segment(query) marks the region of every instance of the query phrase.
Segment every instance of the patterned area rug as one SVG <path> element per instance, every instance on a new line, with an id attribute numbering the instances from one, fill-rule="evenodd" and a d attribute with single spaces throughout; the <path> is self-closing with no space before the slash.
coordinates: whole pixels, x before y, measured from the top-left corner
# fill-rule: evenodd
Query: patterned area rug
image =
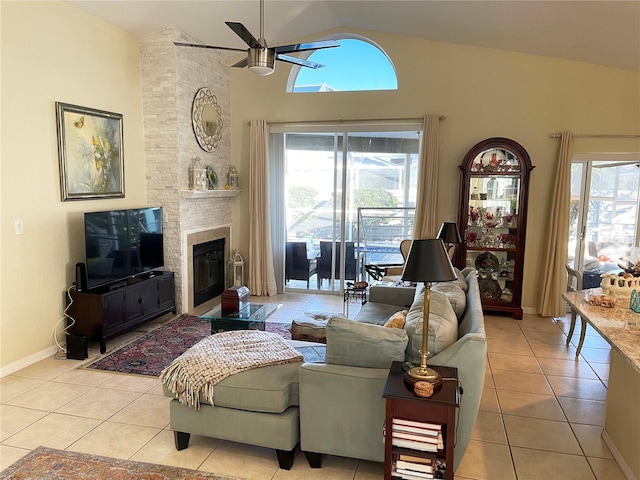
<path id="1" fill-rule="evenodd" d="M 211 327 L 209 322 L 201 320 L 195 316 L 183 315 L 139 337 L 128 344 L 112 352 L 85 366 L 84 368 L 113 371 L 125 373 L 152 376 L 159 376 L 161 371 L 180 355 L 196 343 L 211 334 Z M 288 323 L 272 322 L 266 321 L 265 330 L 269 332 L 277 333 L 287 339 L 291 339 Z M 305 361 L 315 362 L 324 360 L 324 350 L 320 348 L 303 347 L 298 349 L 305 357 Z"/>
<path id="2" fill-rule="evenodd" d="M 0 479 L 23 480 L 82 480 L 97 479 L 126 480 L 133 479 L 158 480 L 243 480 L 238 477 L 233 477 L 192 470 L 133 461 L 116 459 L 74 452 L 58 450 L 42 447 L 38 447 L 0 473 Z"/>

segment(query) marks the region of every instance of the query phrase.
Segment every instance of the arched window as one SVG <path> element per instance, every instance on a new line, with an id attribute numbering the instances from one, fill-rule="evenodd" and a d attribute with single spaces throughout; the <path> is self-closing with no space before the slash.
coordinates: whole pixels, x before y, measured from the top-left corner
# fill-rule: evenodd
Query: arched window
<path id="1" fill-rule="evenodd" d="M 318 69 L 299 67 L 292 68 L 287 85 L 287 92 L 299 93 L 343 91 L 397 90 L 398 84 L 394 66 L 386 53 L 372 41 L 360 36 L 340 34 L 324 38 L 338 40 L 340 47 L 317 50 L 300 56 L 326 66 Z"/>

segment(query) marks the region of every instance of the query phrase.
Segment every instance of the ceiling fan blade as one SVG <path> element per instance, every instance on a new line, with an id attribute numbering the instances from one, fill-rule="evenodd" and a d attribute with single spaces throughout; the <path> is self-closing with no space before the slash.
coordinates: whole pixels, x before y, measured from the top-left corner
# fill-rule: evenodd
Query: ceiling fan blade
<path id="1" fill-rule="evenodd" d="M 245 57 L 245 58 L 232 65 L 232 67 L 246 67 L 248 64 L 248 57 Z"/>
<path id="2" fill-rule="evenodd" d="M 260 43 L 256 39 L 243 24 L 236 22 L 224 22 L 251 48 L 259 48 L 261 47 Z"/>
<path id="3" fill-rule="evenodd" d="M 178 42 L 174 42 L 174 45 L 179 46 L 191 47 L 209 49 L 216 49 L 233 51 L 246 52 L 246 49 L 233 48 L 229 47 L 212 46 L 200 44 L 186 43 Z"/>
<path id="4" fill-rule="evenodd" d="M 281 54 L 276 55 L 277 60 L 279 60 L 297 65 L 311 68 L 316 69 L 324 67 L 325 65 L 314 62 L 302 59 Z"/>
<path id="5" fill-rule="evenodd" d="M 284 53 L 288 53 L 297 52 L 327 48 L 339 47 L 340 45 L 337 41 L 329 40 L 327 41 L 323 41 L 304 43 L 297 44 L 285 45 L 274 47 L 276 54 Z"/>

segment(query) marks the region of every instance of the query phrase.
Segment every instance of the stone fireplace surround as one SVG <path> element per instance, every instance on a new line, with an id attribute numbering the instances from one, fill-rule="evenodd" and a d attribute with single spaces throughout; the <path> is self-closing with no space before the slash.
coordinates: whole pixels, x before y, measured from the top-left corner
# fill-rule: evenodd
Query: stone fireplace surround
<path id="1" fill-rule="evenodd" d="M 188 170 L 195 156 L 201 157 L 202 165 L 212 166 L 222 179 L 229 167 L 231 155 L 230 67 L 227 53 L 175 47 L 174 41 L 200 43 L 195 37 L 172 26 L 141 36 L 141 75 L 142 79 L 147 203 L 151 205 L 162 205 L 164 209 L 164 242 L 166 269 L 174 272 L 176 284 L 176 303 L 179 313 L 203 313 L 220 301 L 220 296 L 193 309 L 193 245 L 225 237 L 225 261 L 231 252 L 232 197 L 211 192 L 196 196 L 188 188 Z M 205 86 L 212 89 L 222 110 L 223 129 L 220 144 L 213 152 L 205 152 L 199 145 L 193 132 L 191 110 L 194 97 L 198 90 Z"/>
<path id="2" fill-rule="evenodd" d="M 231 234 L 231 225 L 224 225 L 222 226 L 207 227 L 185 231 L 183 235 L 181 259 L 183 259 L 182 271 L 186 273 L 182 277 L 182 283 L 181 288 L 182 292 L 187 292 L 182 297 L 182 306 L 181 311 L 193 314 L 201 314 L 209 310 L 220 303 L 220 296 L 216 297 L 194 308 L 193 256 L 193 246 L 196 245 L 224 238 L 225 240 L 224 264 L 226 269 L 230 256 Z M 229 272 L 225 272 L 225 277 L 228 273 Z"/>

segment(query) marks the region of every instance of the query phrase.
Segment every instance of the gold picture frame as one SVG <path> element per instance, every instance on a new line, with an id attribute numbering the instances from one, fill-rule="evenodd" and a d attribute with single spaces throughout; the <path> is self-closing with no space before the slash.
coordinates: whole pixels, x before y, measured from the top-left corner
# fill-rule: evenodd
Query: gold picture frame
<path id="1" fill-rule="evenodd" d="M 120 197 L 124 197 L 123 115 L 91 108 L 56 102 L 56 110 L 61 190 L 62 201 Z"/>

